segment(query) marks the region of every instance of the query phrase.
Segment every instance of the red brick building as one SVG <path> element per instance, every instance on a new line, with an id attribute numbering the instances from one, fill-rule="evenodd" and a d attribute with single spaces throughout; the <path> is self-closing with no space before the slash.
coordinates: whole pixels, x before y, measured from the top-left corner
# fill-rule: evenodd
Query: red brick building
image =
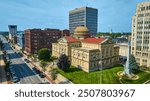
<path id="1" fill-rule="evenodd" d="M 64 30 L 62 30 L 61 33 L 62 37 L 66 36 L 70 36 L 70 31 L 66 29 Z"/>
<path id="2" fill-rule="evenodd" d="M 39 49 L 44 48 L 48 48 L 51 52 L 52 47 L 52 43 L 58 42 L 57 41 L 57 40 L 64 36 L 68 36 L 70 35 L 70 31 L 68 30 L 51 29 L 43 29 L 45 30 L 37 29 L 28 29 L 26 30 L 25 31 L 25 51 L 28 53 L 37 53 Z"/>

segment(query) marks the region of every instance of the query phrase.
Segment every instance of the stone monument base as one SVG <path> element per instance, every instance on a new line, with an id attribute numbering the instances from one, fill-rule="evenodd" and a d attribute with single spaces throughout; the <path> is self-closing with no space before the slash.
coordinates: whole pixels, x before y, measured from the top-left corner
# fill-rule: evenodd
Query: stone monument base
<path id="1" fill-rule="evenodd" d="M 138 80 L 139 78 L 139 76 L 134 74 L 133 73 L 129 75 L 124 73 L 124 71 L 120 71 L 116 73 L 118 74 L 117 75 L 121 78 L 125 77 L 126 79 L 133 80 Z"/>

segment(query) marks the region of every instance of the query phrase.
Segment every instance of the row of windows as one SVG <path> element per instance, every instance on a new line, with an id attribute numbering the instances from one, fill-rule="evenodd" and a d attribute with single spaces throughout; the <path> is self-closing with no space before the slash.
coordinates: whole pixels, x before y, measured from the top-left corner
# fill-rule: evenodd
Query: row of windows
<path id="1" fill-rule="evenodd" d="M 136 46 L 136 50 L 141 51 L 143 47 L 144 52 L 145 51 L 148 51 L 149 49 L 148 45 L 144 45 L 146 46 Z"/>
<path id="2" fill-rule="evenodd" d="M 150 28 L 150 25 L 149 24 L 145 24 L 145 25 L 140 24 L 136 27 L 138 28 L 142 28 L 140 29 L 144 28 L 142 27 L 147 28 L 147 27 Z"/>
<path id="3" fill-rule="evenodd" d="M 32 38 L 37 39 L 43 39 L 43 37 L 39 37 L 35 36 L 30 38 L 34 39 Z M 60 38 L 60 36 L 51 36 L 51 38 L 55 38 L 53 39 L 57 38 Z M 50 38 L 50 37 L 49 37 L 49 38 Z"/>
<path id="4" fill-rule="evenodd" d="M 150 13 L 147 13 L 143 14 L 138 14 L 138 17 L 145 17 L 150 16 Z"/>
<path id="5" fill-rule="evenodd" d="M 139 25 L 143 25 L 143 23 L 146 24 L 150 24 L 150 19 L 148 19 L 144 21 L 142 20 L 143 21 L 138 21 L 137 24 Z"/>
<path id="6" fill-rule="evenodd" d="M 140 10 L 142 11 L 146 10 L 150 10 L 150 6 L 144 6 L 146 7 L 141 7 Z"/>
<path id="7" fill-rule="evenodd" d="M 143 59 L 142 62 L 147 62 L 147 60 Z"/>
<path id="8" fill-rule="evenodd" d="M 145 34 L 150 34 L 150 31 L 146 31 L 146 32 L 143 33 Z"/>
<path id="9" fill-rule="evenodd" d="M 147 66 L 147 60 L 146 59 L 142 59 L 142 63 L 143 61 L 142 65 Z M 136 58 L 136 61 L 139 65 L 140 61 L 140 58 Z"/>
<path id="10" fill-rule="evenodd" d="M 73 57 L 81 58 L 86 59 L 89 57 L 85 54 L 77 53 L 73 53 Z"/>
<path id="11" fill-rule="evenodd" d="M 149 49 L 149 47 L 145 46 L 143 46 L 143 50 L 146 51 L 150 50 Z"/>
<path id="12" fill-rule="evenodd" d="M 59 35 L 59 33 L 44 33 L 44 34 L 49 35 Z M 43 34 L 41 33 L 40 34 L 38 33 L 34 33 L 31 35 L 35 36 L 39 36 Z"/>
<path id="13" fill-rule="evenodd" d="M 85 15 L 81 15 L 75 14 L 77 15 L 71 16 L 70 15 L 69 19 L 74 19 L 81 18 L 85 18 Z"/>
<path id="14" fill-rule="evenodd" d="M 137 35 L 137 39 L 142 39 L 142 36 Z"/>

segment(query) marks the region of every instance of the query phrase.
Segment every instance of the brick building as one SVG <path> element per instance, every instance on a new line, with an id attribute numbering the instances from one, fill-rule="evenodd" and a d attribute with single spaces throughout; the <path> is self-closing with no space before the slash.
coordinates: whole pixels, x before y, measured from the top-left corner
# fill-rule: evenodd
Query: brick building
<path id="1" fill-rule="evenodd" d="M 52 43 L 57 42 L 57 40 L 64 36 L 69 36 L 70 34 L 69 30 L 65 30 L 53 29 L 43 29 L 45 30 L 37 29 L 29 29 L 25 30 L 25 51 L 28 53 L 37 53 L 39 49 L 44 48 L 48 48 L 51 52 L 52 47 Z"/>

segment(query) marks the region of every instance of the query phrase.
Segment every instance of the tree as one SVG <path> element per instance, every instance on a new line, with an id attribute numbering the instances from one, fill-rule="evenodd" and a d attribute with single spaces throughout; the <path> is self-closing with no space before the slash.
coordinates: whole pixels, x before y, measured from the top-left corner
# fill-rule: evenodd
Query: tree
<path id="1" fill-rule="evenodd" d="M 60 55 L 60 57 L 58 59 L 57 66 L 64 71 L 67 71 L 68 70 L 70 66 L 70 62 L 68 61 L 68 57 L 64 54 Z"/>
<path id="2" fill-rule="evenodd" d="M 5 69 L 6 72 L 9 72 L 10 68 L 9 70 L 10 62 L 6 62 Z"/>
<path id="3" fill-rule="evenodd" d="M 31 54 L 32 61 L 36 62 L 37 60 L 37 55 L 35 54 Z"/>
<path id="4" fill-rule="evenodd" d="M 49 50 L 47 48 L 43 48 L 38 51 L 38 56 L 39 60 L 43 60 L 46 61 L 50 60 L 51 55 Z"/>
<path id="5" fill-rule="evenodd" d="M 129 62 L 132 68 L 132 70 L 138 70 L 139 68 L 136 62 L 134 55 L 131 55 L 130 57 L 130 61 Z"/>
<path id="6" fill-rule="evenodd" d="M 31 58 L 32 57 L 31 53 L 30 55 L 27 55 L 27 58 Z"/>
<path id="7" fill-rule="evenodd" d="M 47 64 L 45 61 L 41 61 L 40 63 L 40 67 L 41 66 L 43 71 L 45 72 L 46 70 L 46 68 L 45 68 Z"/>
<path id="8" fill-rule="evenodd" d="M 0 49 L 2 49 L 3 45 L 2 41 L 0 39 Z"/>
<path id="9" fill-rule="evenodd" d="M 57 77 L 56 71 L 54 70 L 53 69 L 50 73 L 52 80 L 55 80 Z"/>

